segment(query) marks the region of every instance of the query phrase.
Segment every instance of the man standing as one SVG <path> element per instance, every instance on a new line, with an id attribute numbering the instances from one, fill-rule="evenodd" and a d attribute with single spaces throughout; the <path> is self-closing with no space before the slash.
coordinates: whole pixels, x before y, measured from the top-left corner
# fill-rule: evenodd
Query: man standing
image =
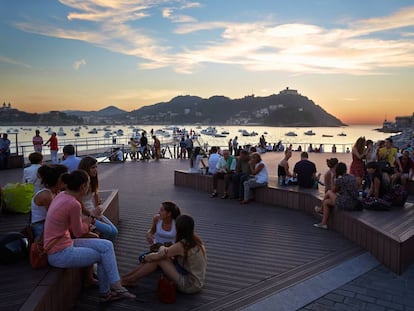
<path id="1" fill-rule="evenodd" d="M 63 149 L 63 158 L 64 160 L 60 163 L 65 166 L 68 167 L 69 173 L 73 172 L 73 171 L 78 169 L 79 164 L 81 160 L 81 158 L 75 156 L 75 149 L 73 145 L 69 144 L 70 145 L 65 145 Z"/>
<path id="2" fill-rule="evenodd" d="M 47 146 L 49 144 L 50 147 L 51 159 L 52 164 L 58 164 L 58 141 L 56 136 L 56 132 L 53 132 L 51 136 L 48 140 L 44 145 L 45 146 Z"/>
<path id="3" fill-rule="evenodd" d="M 232 142 L 234 153 L 235 157 L 236 156 L 240 155 L 237 153 L 239 153 L 238 148 L 238 136 L 235 136 Z"/>
<path id="4" fill-rule="evenodd" d="M 35 133 L 35 135 L 32 140 L 34 148 L 34 151 L 37 152 L 42 153 L 43 139 L 40 135 L 40 131 L 38 130 L 36 130 Z"/>
<path id="5" fill-rule="evenodd" d="M 315 179 L 316 179 L 316 167 L 314 163 L 308 160 L 308 153 L 306 152 L 302 152 L 301 155 L 301 160 L 295 164 L 294 171 L 294 177 L 296 177 L 297 178 L 299 187 L 308 188 L 313 188 Z"/>
<path id="6" fill-rule="evenodd" d="M 148 140 L 146 136 L 146 131 L 143 131 L 140 140 L 140 151 L 142 158 L 142 160 L 149 159 L 147 147 L 148 143 Z"/>
<path id="7" fill-rule="evenodd" d="M 217 189 L 218 179 L 224 179 L 225 185 L 224 195 L 223 193 L 222 199 L 226 199 L 229 197 L 227 192 L 229 187 L 232 176 L 236 168 L 236 160 L 230 153 L 228 149 L 223 150 L 223 154 L 220 158 L 216 166 L 217 170 L 217 173 L 213 175 L 213 191 L 210 197 L 217 197 Z"/>
<path id="8" fill-rule="evenodd" d="M 191 159 L 193 150 L 193 142 L 189 135 L 187 133 L 187 137 L 185 141 L 187 153 L 188 158 Z"/>
<path id="9" fill-rule="evenodd" d="M 3 169 L 7 169 L 8 167 L 9 160 L 10 154 L 10 145 L 11 143 L 9 139 L 8 138 L 8 134 L 4 133 L 1 139 L 0 140 L 0 170 Z"/>

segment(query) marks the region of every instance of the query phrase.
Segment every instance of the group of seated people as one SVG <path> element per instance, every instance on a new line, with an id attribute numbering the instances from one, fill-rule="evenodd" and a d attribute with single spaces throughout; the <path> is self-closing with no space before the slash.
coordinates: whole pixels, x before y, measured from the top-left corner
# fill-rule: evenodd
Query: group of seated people
<path id="1" fill-rule="evenodd" d="M 224 180 L 224 191 L 220 198 L 224 199 L 231 198 L 240 200 L 240 204 L 247 204 L 254 200 L 252 189 L 267 186 L 269 181 L 269 175 L 267 167 L 261 156 L 254 147 L 247 148 L 240 151 L 238 157 L 231 155 L 228 149 L 220 151 L 218 147 L 212 147 L 209 153 L 207 164 L 205 161 L 206 156 L 200 147 L 196 147 L 190 163 L 190 173 L 200 173 L 200 166 L 202 171 L 213 176 L 213 191 L 209 197 L 218 197 L 217 187 L 219 178 Z M 289 147 L 285 152 L 285 156 L 278 166 L 278 174 L 281 181 L 279 185 L 287 185 L 289 180 L 295 180 L 294 184 L 304 188 L 313 188 L 319 177 L 316 173 L 316 167 L 314 163 L 308 160 L 308 156 L 307 152 L 301 152 L 301 160 L 296 163 L 292 174 L 289 170 L 289 166 L 288 161 L 292 154 L 292 150 Z M 232 186 L 231 197 L 229 193 L 230 184 Z"/>
<path id="2" fill-rule="evenodd" d="M 241 149 L 237 158 L 230 154 L 229 148 L 219 152 L 219 147 L 213 146 L 210 150 L 207 163 L 205 161 L 206 156 L 199 146 L 195 148 L 190 162 L 190 173 L 200 173 L 200 166 L 202 171 L 213 176 L 213 191 L 209 197 L 218 197 L 217 187 L 218 185 L 218 179 L 224 179 L 225 189 L 221 197 L 223 199 L 230 198 L 229 193 L 230 183 L 232 186 L 232 194 L 231 198 L 240 200 L 240 204 L 247 204 L 254 200 L 252 190 L 259 187 L 267 186 L 268 182 L 268 173 L 266 165 L 262 160 L 261 156 L 253 146 L 249 150 Z"/>
<path id="3" fill-rule="evenodd" d="M 326 229 L 330 211 L 332 207 L 347 210 L 355 210 L 361 206 L 361 198 L 378 198 L 387 201 L 392 205 L 404 205 L 404 187 L 408 180 L 413 180 L 414 163 L 409 146 L 399 152 L 397 148 L 393 147 L 391 138 L 386 139 L 375 151 L 374 156 L 370 154 L 373 142 L 364 138 L 358 140 L 352 150 L 353 160 L 351 164 L 349 174 L 346 163 L 339 163 L 338 158 L 327 159 L 328 170 L 320 181 L 321 174 L 317 174 L 316 166 L 309 158 L 308 152 L 301 152 L 301 159 L 296 163 L 291 173 L 289 166 L 289 160 L 292 155 L 292 148 L 286 148 L 284 157 L 278 164 L 278 177 L 280 186 L 291 185 L 297 185 L 301 188 L 317 188 L 319 184 L 325 186 L 325 195 L 321 206 L 315 207 L 316 212 L 323 214 L 322 222 L 315 224 L 316 227 Z M 268 182 L 268 170 L 259 153 L 255 152 L 254 148 L 241 150 L 238 157 L 232 156 L 228 150 L 219 151 L 218 147 L 212 147 L 209 153 L 208 163 L 204 162 L 206 156 L 199 146 L 197 147 L 191 160 L 190 172 L 199 173 L 201 165 L 203 172 L 213 175 L 213 191 L 209 197 L 218 197 L 217 187 L 219 179 L 224 179 L 224 192 L 221 197 L 225 199 L 229 198 L 240 199 L 241 205 L 253 201 L 252 189 L 267 186 Z M 356 156 L 361 141 L 363 146 L 360 158 Z M 232 186 L 232 196 L 228 196 L 230 185 Z M 396 192 L 401 193 L 401 199 L 396 197 Z M 356 162 L 361 159 L 361 165 Z"/>
<path id="4" fill-rule="evenodd" d="M 157 245 L 168 240 L 172 245 L 154 248 L 140 260 L 139 266 L 121 280 L 118 269 L 113 243 L 118 234 L 118 229 L 103 213 L 103 208 L 99 193 L 97 162 L 95 158 L 88 156 L 81 158 L 76 157 L 72 154 L 66 156 L 62 164 L 42 164 L 43 158 L 42 153 L 34 152 L 28 157 L 32 165 L 24 169 L 23 181 L 34 184 L 35 192 L 32 198 L 30 220 L 34 238 L 43 240 L 45 250 L 47 250 L 49 265 L 60 268 L 87 267 L 86 281 L 87 285 L 98 285 L 101 303 L 125 298 L 133 300 L 136 296 L 121 284 L 128 285 L 151 273 L 160 267 L 166 276 L 176 283 L 179 290 L 190 293 L 200 290 L 204 283 L 206 255 L 204 246 L 201 240 L 194 232 L 194 220 L 189 216 L 180 214 L 179 208 L 173 202 L 163 202 L 147 237 L 148 243 Z M 72 152 L 71 146 L 65 146 L 65 151 Z M 96 266 L 96 275 L 93 273 Z"/>
<path id="5" fill-rule="evenodd" d="M 331 210 L 333 207 L 344 210 L 357 210 L 366 205 L 363 204 L 377 204 L 378 208 L 385 205 L 387 208 L 393 206 L 404 206 L 407 195 L 405 188 L 407 181 L 413 180 L 414 162 L 410 153 L 412 150 L 409 146 L 400 151 L 393 146 L 391 137 L 387 139 L 375 149 L 372 141 L 360 137 L 356 142 L 352 151 L 353 161 L 352 161 L 349 174 L 345 163 L 339 163 L 336 158 L 328 159 L 327 164 L 329 169 L 324 176 L 325 184 L 325 196 L 322 202 L 322 206 L 316 206 L 315 211 L 322 214 L 322 221 L 313 225 L 317 228 L 328 229 L 328 221 Z"/>

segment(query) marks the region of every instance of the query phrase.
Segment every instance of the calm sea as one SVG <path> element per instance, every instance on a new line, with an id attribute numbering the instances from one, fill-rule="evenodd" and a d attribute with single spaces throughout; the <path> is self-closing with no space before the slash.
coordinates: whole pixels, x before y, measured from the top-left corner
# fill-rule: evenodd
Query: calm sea
<path id="1" fill-rule="evenodd" d="M 346 148 L 351 148 L 358 137 L 363 136 L 374 141 L 382 140 L 390 136 L 390 134 L 376 131 L 382 125 L 355 125 L 343 127 L 320 127 L 312 128 L 249 126 L 242 125 L 238 126 L 215 126 L 217 133 L 228 132 L 227 137 L 217 137 L 201 134 L 199 140 L 201 145 L 208 144 L 209 146 L 216 145 L 224 147 L 228 145 L 229 139 L 238 136 L 238 144 L 245 145 L 249 144 L 253 145 L 257 144 L 261 135 L 264 135 L 267 142 L 272 144 L 280 141 L 286 145 L 292 144 L 295 149 L 300 145 L 306 149 L 311 144 L 316 147 L 323 143 L 325 152 L 331 151 L 332 145 L 335 144 L 338 152 L 345 152 Z M 132 137 L 137 129 L 150 132 L 153 128 L 154 132 L 160 129 L 164 129 L 166 133 L 172 133 L 168 126 L 152 125 L 145 125 L 125 126 L 117 125 L 107 126 L 112 133 L 110 138 L 104 138 L 104 125 L 89 125 L 79 127 L 79 137 L 75 136 L 75 126 L 52 127 L 51 130 L 56 132 L 63 131 L 66 135 L 58 136 L 59 145 L 62 146 L 68 143 L 77 143 L 84 144 L 85 142 L 92 143 L 96 141 L 112 143 L 112 137 L 116 137 L 117 144 L 127 144 L 128 140 Z M 45 131 L 49 128 L 42 126 L 37 127 L 23 126 L 16 126 L 10 127 L 0 126 L 0 133 L 8 132 L 17 134 L 10 134 L 9 138 L 13 141 L 17 136 L 19 148 L 31 149 L 31 140 L 36 129 L 40 130 L 42 136 L 45 141 L 49 138 L 49 134 Z M 182 125 L 175 126 L 188 131 L 192 130 L 199 133 L 208 126 Z M 168 143 L 172 141 L 172 137 L 165 137 L 160 134 L 156 134 L 160 139 L 162 143 Z M 250 133 L 255 131 L 258 136 L 243 136 L 240 130 L 245 130 Z M 96 134 L 87 133 L 94 128 L 98 129 Z M 285 136 L 289 132 L 294 132 L 298 136 Z M 123 135 L 119 136 L 115 133 L 119 130 L 123 130 Z M 313 131 L 314 135 L 305 135 L 306 131 Z M 152 143 L 152 138 L 148 140 Z M 342 133 L 344 136 L 337 135 Z M 323 137 L 328 135 L 332 137 Z"/>

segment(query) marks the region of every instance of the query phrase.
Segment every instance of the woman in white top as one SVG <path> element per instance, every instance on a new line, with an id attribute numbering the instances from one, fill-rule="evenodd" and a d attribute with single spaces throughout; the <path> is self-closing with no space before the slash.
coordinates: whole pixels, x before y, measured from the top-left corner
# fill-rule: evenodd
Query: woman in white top
<path id="1" fill-rule="evenodd" d="M 176 225 L 175 221 L 177 217 L 181 214 L 180 208 L 173 202 L 169 201 L 161 202 L 159 213 L 154 216 L 151 228 L 147 231 L 146 239 L 151 246 L 150 248 L 153 252 L 158 250 L 161 245 L 170 245 L 175 243 L 176 235 Z"/>
<path id="2" fill-rule="evenodd" d="M 204 158 L 204 154 L 199 146 L 198 146 L 195 148 L 190 160 L 190 167 L 189 172 L 192 173 L 199 173 L 201 172 L 200 163 L 202 164 L 203 168 L 207 168 L 202 160 Z"/>
<path id="3" fill-rule="evenodd" d="M 31 202 L 31 227 L 33 231 L 34 238 L 37 239 L 41 234 L 43 232 L 47 211 L 53 199 L 63 186 L 60 180 L 61 175 L 68 172 L 68 170 L 66 166 L 58 164 L 52 164 L 50 165 L 44 165 L 40 167 L 37 172 L 37 176 L 41 183 L 43 188 L 37 191 L 34 195 Z"/>
<path id="4" fill-rule="evenodd" d="M 205 278 L 207 261 L 206 250 L 202 241 L 198 235 L 194 231 L 194 220 L 189 215 L 180 215 L 177 219 L 176 223 L 177 227 L 177 234 L 176 241 L 171 247 L 160 247 L 159 251 L 144 255 L 140 259 L 141 264 L 126 276 L 122 277 L 121 282 L 124 286 L 136 286 L 138 281 L 142 278 L 154 272 L 160 267 L 164 274 L 177 285 L 177 289 L 181 292 L 186 293 L 195 293 L 200 291 L 203 287 Z"/>
<path id="5" fill-rule="evenodd" d="M 78 168 L 87 172 L 89 176 L 90 180 L 90 186 L 89 190 L 82 200 L 82 213 L 88 216 L 93 216 L 95 219 L 95 223 L 96 231 L 98 231 L 101 238 L 107 239 L 113 241 L 118 234 L 118 230 L 114 224 L 106 217 L 102 213 L 101 201 L 99 197 L 98 188 L 99 188 L 97 166 L 97 161 L 94 157 L 86 156 L 80 162 Z"/>
<path id="6" fill-rule="evenodd" d="M 251 154 L 251 158 L 249 162 L 251 169 L 251 178 L 243 183 L 244 189 L 244 200 L 241 201 L 240 204 L 246 204 L 252 201 L 253 199 L 252 195 L 251 190 L 255 188 L 267 186 L 268 182 L 268 172 L 265 164 L 262 160 L 260 154 L 256 152 Z"/>

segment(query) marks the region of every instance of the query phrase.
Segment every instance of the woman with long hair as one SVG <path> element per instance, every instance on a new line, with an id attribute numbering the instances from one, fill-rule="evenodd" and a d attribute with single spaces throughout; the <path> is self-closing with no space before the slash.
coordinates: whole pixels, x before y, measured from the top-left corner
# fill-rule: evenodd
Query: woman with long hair
<path id="1" fill-rule="evenodd" d="M 37 176 L 39 179 L 43 188 L 36 192 L 33 197 L 31 203 L 31 227 L 33 231 L 34 239 L 36 239 L 40 236 L 43 231 L 48 208 L 55 197 L 62 188 L 62 184 L 60 179 L 61 175 L 68 172 L 68 168 L 66 166 L 58 164 L 52 164 L 48 165 L 41 165 L 37 171 Z"/>
<path id="2" fill-rule="evenodd" d="M 163 273 L 171 280 L 177 284 L 177 289 L 184 293 L 194 293 L 200 291 L 204 284 L 206 268 L 206 251 L 203 242 L 194 231 L 194 221 L 192 217 L 187 215 L 180 215 L 176 221 L 176 231 L 177 229 L 176 241 L 172 246 L 168 247 L 163 246 L 157 251 L 141 257 L 141 264 L 126 276 L 122 278 L 121 283 L 125 286 L 135 286 L 140 279 L 156 271 L 158 267 L 162 269 Z"/>
<path id="3" fill-rule="evenodd" d="M 118 234 L 118 230 L 114 224 L 106 217 L 102 213 L 101 202 L 98 191 L 99 187 L 97 165 L 97 161 L 94 157 L 87 156 L 81 159 L 79 164 L 78 169 L 84 170 L 89 176 L 90 180 L 90 186 L 86 195 L 81 199 L 83 213 L 87 216 L 92 216 L 96 218 L 95 223 L 96 231 L 100 232 L 100 237 L 110 240 L 114 240 Z"/>
<path id="4" fill-rule="evenodd" d="M 324 175 L 324 179 L 325 193 L 329 192 L 328 191 L 333 189 L 335 184 L 336 170 L 336 168 L 338 164 L 338 159 L 336 158 L 331 158 L 326 160 L 328 168 L 328 170 Z"/>
<path id="5" fill-rule="evenodd" d="M 251 177 L 243 183 L 244 191 L 244 199 L 239 204 L 247 204 L 253 200 L 252 194 L 252 190 L 256 188 L 263 187 L 267 186 L 268 182 L 268 173 L 267 168 L 261 157 L 259 153 L 253 152 L 250 157 L 249 163 L 251 170 Z"/>
<path id="6" fill-rule="evenodd" d="M 347 174 L 347 168 L 345 163 L 339 162 L 336 167 L 336 173 L 335 184 L 334 188 L 326 193 L 324 198 L 322 202 L 322 208 L 315 207 L 315 212 L 323 212 L 323 217 L 321 223 L 315 223 L 314 226 L 318 228 L 324 229 L 328 229 L 327 223 L 330 213 L 331 208 L 335 207 L 342 210 L 349 209 L 349 210 L 356 209 L 359 203 L 358 198 L 358 190 L 356 178 L 353 175 Z"/>
<path id="7" fill-rule="evenodd" d="M 352 149 L 352 161 L 350 167 L 350 174 L 356 177 L 358 188 L 361 188 L 362 182 L 362 180 L 365 175 L 365 169 L 363 160 L 365 159 L 366 155 L 366 151 L 365 146 L 366 142 L 365 137 L 359 137 L 355 143 Z"/>
<path id="8" fill-rule="evenodd" d="M 151 247 L 150 249 L 153 251 L 158 251 L 159 247 L 163 245 L 171 245 L 175 243 L 176 235 L 176 221 L 177 217 L 181 214 L 180 209 L 174 202 L 166 201 L 162 202 L 158 213 L 154 216 L 151 228 L 147 231 L 146 238 Z"/>
<path id="9" fill-rule="evenodd" d="M 90 217 L 82 216 L 80 202 L 82 198 L 90 189 L 88 174 L 82 170 L 76 170 L 69 174 L 64 174 L 60 177 L 66 186 L 66 190 L 59 193 L 52 202 L 49 208 L 45 223 L 44 236 L 44 243 L 45 249 L 48 249 L 48 260 L 50 265 L 60 268 L 87 267 L 97 262 L 97 270 L 99 282 L 99 290 L 102 302 L 112 301 L 124 298 L 134 299 L 135 295 L 131 294 L 128 290 L 121 286 L 119 274 L 116 259 L 112 242 L 104 239 L 88 238 L 79 238 L 89 232 L 94 223 L 94 218 Z M 71 232 L 75 238 L 76 239 L 72 239 Z"/>

